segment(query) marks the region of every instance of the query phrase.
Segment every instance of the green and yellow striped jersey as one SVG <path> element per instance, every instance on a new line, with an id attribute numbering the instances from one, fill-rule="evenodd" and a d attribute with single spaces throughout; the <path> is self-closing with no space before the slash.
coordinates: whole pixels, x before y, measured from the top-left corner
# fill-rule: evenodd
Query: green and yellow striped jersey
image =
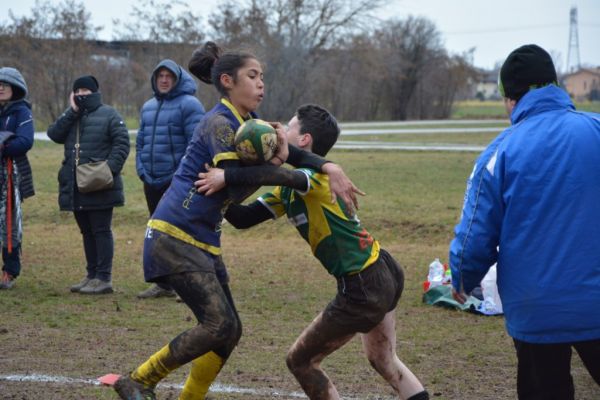
<path id="1" fill-rule="evenodd" d="M 331 195 L 328 175 L 320 173 L 310 169 L 296 169 L 306 174 L 309 184 L 309 188 L 305 193 L 286 187 L 277 187 L 272 191 L 261 196 L 258 200 L 271 211 L 275 219 L 285 214 L 301 235 L 310 245 L 312 251 L 329 273 L 337 277 L 358 272 L 367 267 L 377 260 L 380 248 L 379 244 L 361 224 L 356 215 L 350 217 L 346 216 L 345 208 L 341 200 L 331 204 Z"/>

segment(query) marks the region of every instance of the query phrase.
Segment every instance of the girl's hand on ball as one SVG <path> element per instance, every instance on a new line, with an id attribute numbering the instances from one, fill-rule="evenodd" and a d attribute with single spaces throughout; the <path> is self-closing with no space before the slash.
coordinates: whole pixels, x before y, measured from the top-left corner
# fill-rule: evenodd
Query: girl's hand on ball
<path id="1" fill-rule="evenodd" d="M 206 170 L 207 168 L 207 172 L 202 172 L 198 174 L 199 180 L 195 181 L 194 184 L 196 188 L 198 193 L 202 193 L 207 196 L 217 192 L 224 188 L 226 186 L 224 170 L 219 168 L 213 168 L 206 164 L 205 165 Z"/>
<path id="2" fill-rule="evenodd" d="M 282 165 L 285 163 L 289 155 L 288 142 L 285 127 L 281 123 L 277 122 L 269 122 L 275 128 L 277 135 L 277 144 L 278 149 L 273 158 L 280 160 Z"/>

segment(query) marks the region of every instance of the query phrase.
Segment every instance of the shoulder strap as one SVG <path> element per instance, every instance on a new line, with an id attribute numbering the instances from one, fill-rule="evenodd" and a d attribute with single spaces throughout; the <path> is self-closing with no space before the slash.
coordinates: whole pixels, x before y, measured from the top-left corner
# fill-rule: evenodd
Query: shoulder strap
<path id="1" fill-rule="evenodd" d="M 76 134 L 75 153 L 75 165 L 76 167 L 79 163 L 80 147 L 80 122 L 78 119 L 77 123 Z"/>

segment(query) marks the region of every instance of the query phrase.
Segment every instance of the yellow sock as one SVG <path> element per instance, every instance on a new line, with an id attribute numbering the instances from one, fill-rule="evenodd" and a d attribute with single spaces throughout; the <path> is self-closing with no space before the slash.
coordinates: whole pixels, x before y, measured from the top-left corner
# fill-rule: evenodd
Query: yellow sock
<path id="1" fill-rule="evenodd" d="M 211 351 L 192 361 L 192 365 L 190 373 L 185 383 L 182 391 L 178 400 L 204 400 L 210 386 L 216 378 L 226 360 L 222 358 L 215 353 Z"/>
<path id="2" fill-rule="evenodd" d="M 174 370 L 180 366 L 171 355 L 168 344 L 151 356 L 147 361 L 142 364 L 135 370 L 131 374 L 131 378 L 147 386 L 152 387 L 156 386 L 156 384 Z"/>

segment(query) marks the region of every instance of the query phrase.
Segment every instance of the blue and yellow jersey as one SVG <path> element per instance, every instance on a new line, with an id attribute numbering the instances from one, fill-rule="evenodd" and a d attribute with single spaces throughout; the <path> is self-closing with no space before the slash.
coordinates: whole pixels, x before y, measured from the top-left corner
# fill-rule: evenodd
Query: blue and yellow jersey
<path id="1" fill-rule="evenodd" d="M 226 189 L 209 196 L 205 196 L 197 192 L 194 183 L 198 178 L 199 172 L 206 172 L 205 164 L 216 166 L 223 160 L 238 160 L 234 145 L 235 132 L 244 121 L 231 103 L 223 98 L 220 103 L 207 113 L 195 129 L 194 135 L 178 168 L 173 177 L 170 187 L 165 193 L 148 223 L 148 228 L 160 231 L 204 250 L 214 255 L 221 254 L 220 243 L 221 225 L 224 212 L 229 202 Z"/>
<path id="2" fill-rule="evenodd" d="M 350 218 L 346 215 L 343 203 L 339 201 L 332 204 L 328 175 L 317 172 L 311 169 L 297 169 L 306 174 L 309 184 L 308 190 L 303 193 L 287 187 L 277 187 L 271 192 L 263 195 L 257 200 L 269 209 L 275 218 L 286 215 L 301 235 L 309 244 L 314 255 L 331 274 L 338 277 L 359 272 L 378 260 L 380 245 L 360 223 L 356 215 Z"/>

